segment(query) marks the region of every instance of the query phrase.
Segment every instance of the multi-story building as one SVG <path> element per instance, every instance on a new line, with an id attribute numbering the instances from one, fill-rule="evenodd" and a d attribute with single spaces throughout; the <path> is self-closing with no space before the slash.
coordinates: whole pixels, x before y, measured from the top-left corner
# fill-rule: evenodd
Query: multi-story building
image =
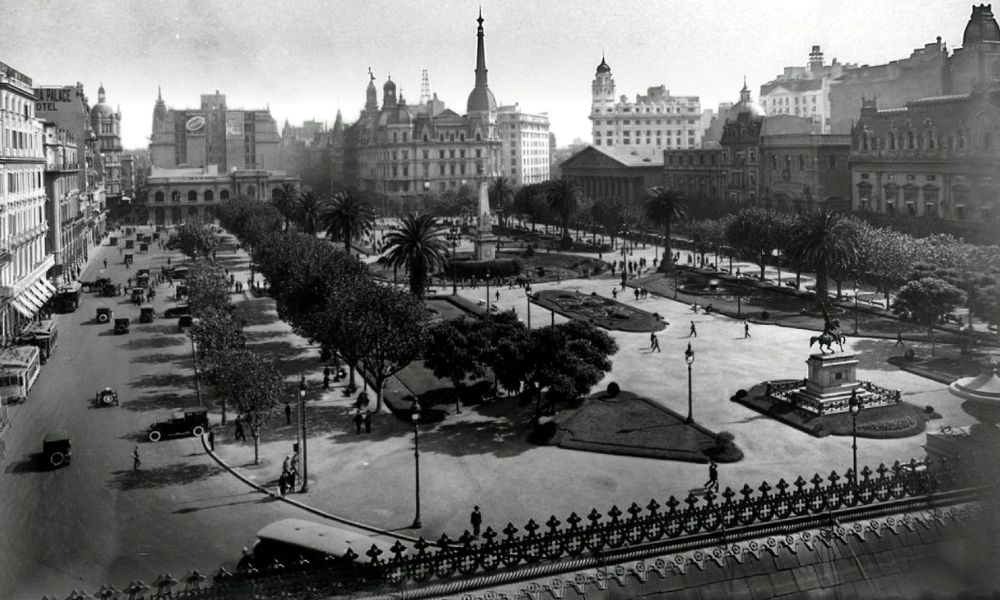
<path id="1" fill-rule="evenodd" d="M 195 109 L 168 109 L 160 91 L 154 107 L 150 155 L 152 166 L 160 168 L 200 168 L 216 164 L 222 172 L 234 169 L 280 169 L 279 135 L 276 124 L 268 109 L 229 109 L 226 104 L 226 96 L 216 90 L 215 94 L 202 95 L 200 107 Z"/>
<path id="2" fill-rule="evenodd" d="M 664 187 L 681 192 L 685 197 L 691 217 L 711 216 L 719 212 L 725 212 L 724 202 L 726 182 L 725 173 L 722 169 L 722 151 L 721 147 L 681 150 L 667 150 L 663 152 Z"/>
<path id="3" fill-rule="evenodd" d="M 105 192 L 108 197 L 120 198 L 122 193 L 121 176 L 121 160 L 122 150 L 120 134 L 121 113 L 112 109 L 107 102 L 104 88 L 102 84 L 98 91 L 98 102 L 91 110 L 91 127 L 96 137 L 95 160 L 95 166 L 98 170 L 103 181 Z"/>
<path id="4" fill-rule="evenodd" d="M 634 148 L 598 146 L 594 145 L 580 150 L 560 164 L 561 176 L 577 182 L 584 197 L 590 198 L 597 202 L 614 199 L 623 201 L 636 211 L 640 211 L 642 202 L 650 188 L 663 184 L 663 152 L 653 148 Z"/>
<path id="5" fill-rule="evenodd" d="M 197 218 L 208 221 L 214 220 L 216 209 L 220 203 L 231 198 L 242 196 L 253 198 L 271 199 L 280 196 L 283 183 L 300 183 L 297 179 L 282 172 L 259 169 L 234 169 L 229 172 L 222 172 L 215 164 L 200 168 L 161 168 L 153 166 L 146 182 L 145 222 L 154 225 L 170 225 L 182 223 L 189 218 Z"/>
<path id="6" fill-rule="evenodd" d="M 497 126 L 498 113 L 495 99 L 488 85 L 485 57 L 483 20 L 481 14 L 478 19 L 475 85 L 468 98 L 465 115 L 460 115 L 449 109 L 436 96 L 414 106 L 408 105 L 391 78 L 384 83 L 381 109 L 378 104 L 374 78 L 370 71 L 365 106 L 358 121 L 344 131 L 342 139 L 331 142 L 344 145 L 344 180 L 356 180 L 362 189 L 400 200 L 415 199 L 425 195 L 453 191 L 499 173 L 501 142 Z"/>
<path id="7" fill-rule="evenodd" d="M 760 147 L 762 162 L 762 187 L 761 205 L 785 211 L 805 212 L 819 208 L 846 213 L 851 210 L 851 177 L 849 164 L 850 136 L 841 134 L 799 133 L 766 135 L 762 136 Z"/>
<path id="8" fill-rule="evenodd" d="M 121 171 L 122 195 L 130 198 L 135 198 L 135 180 L 136 160 L 134 155 L 126 153 L 121 156 Z"/>
<path id="9" fill-rule="evenodd" d="M 48 228 L 45 243 L 46 252 L 52 255 L 54 263 L 47 276 L 51 279 L 61 278 L 65 281 L 71 279 L 78 270 L 82 270 L 88 254 L 89 243 L 86 202 L 82 199 L 81 181 L 81 167 L 78 159 L 79 147 L 72 135 L 52 122 L 44 122 L 44 138 L 45 166 L 44 185 L 46 196 L 45 212 Z"/>
<path id="10" fill-rule="evenodd" d="M 633 103 L 624 94 L 616 101 L 615 94 L 615 84 L 610 68 L 603 56 L 592 83 L 592 107 L 590 117 L 592 123 L 593 145 L 598 146 L 635 146 L 668 149 L 696 148 L 701 145 L 702 136 L 712 115 L 702 113 L 699 96 L 672 96 L 664 85 L 648 88 L 646 96 L 637 95 Z"/>
<path id="11" fill-rule="evenodd" d="M 845 71 L 857 67 L 857 65 L 839 63 L 835 57 L 830 65 L 824 64 L 824 56 L 819 45 L 813 45 L 809 56 L 808 65 L 804 67 L 796 66 L 785 67 L 783 72 L 774 79 L 762 85 L 760 89 L 760 103 L 768 116 L 784 114 L 810 119 L 821 127 L 823 132 L 829 132 L 831 115 L 830 90 L 831 84 L 842 76 Z"/>
<path id="12" fill-rule="evenodd" d="M 514 106 L 501 106 L 498 110 L 498 126 L 501 142 L 500 174 L 505 176 L 517 185 L 539 183 L 549 179 L 550 167 L 550 158 L 549 119 L 547 113 L 533 114 L 521 112 L 516 103 Z"/>
<path id="13" fill-rule="evenodd" d="M 56 290 L 45 276 L 54 263 L 53 256 L 45 251 L 45 240 L 48 227 L 45 218 L 46 197 L 44 179 L 46 162 L 42 122 L 35 117 L 36 98 L 31 78 L 0 62 L 0 318 L 0 340 L 5 344 L 18 335 Z"/>
<path id="14" fill-rule="evenodd" d="M 759 146 L 766 112 L 752 99 L 745 81 L 740 94 L 740 100 L 731 110 L 731 118 L 725 123 L 720 144 L 722 148 L 721 166 L 725 176 L 725 198 L 732 206 L 743 206 L 756 204 L 760 194 L 760 157 Z"/>

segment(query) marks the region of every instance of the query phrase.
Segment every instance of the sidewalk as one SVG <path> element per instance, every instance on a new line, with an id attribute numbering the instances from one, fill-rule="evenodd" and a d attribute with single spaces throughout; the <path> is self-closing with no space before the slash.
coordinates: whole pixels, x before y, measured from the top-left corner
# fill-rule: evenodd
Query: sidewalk
<path id="1" fill-rule="evenodd" d="M 656 500 L 662 504 L 670 494 L 682 498 L 705 482 L 704 466 L 533 446 L 524 441 L 530 426 L 529 412 L 512 398 L 463 408 L 455 415 L 454 406 L 438 405 L 447 412 L 441 422 L 419 425 L 421 531 L 407 530 L 416 512 L 414 427 L 384 411 L 374 416 L 372 434 L 355 434 L 350 405 L 354 398 L 343 397 L 338 386 L 326 391 L 316 389 L 321 378 L 318 349 L 296 336 L 275 316 L 273 299 L 261 298 L 238 303 L 237 310 L 247 315 L 249 345 L 272 356 L 291 383 L 303 372 L 311 384 L 307 406 L 309 492 L 292 497 L 324 512 L 385 530 L 404 531 L 436 539 L 444 532 L 455 539 L 468 527 L 472 505 L 481 506 L 485 525 L 501 530 L 509 522 L 520 528 L 530 519 L 543 523 L 552 514 L 563 521 L 569 514 Z M 661 315 L 672 324 L 661 334 L 662 354 L 648 354 L 648 334 L 610 332 L 620 346 L 611 372 L 597 387 L 612 381 L 682 414 L 687 410 L 687 379 L 683 353 L 689 341 L 696 352 L 692 381 L 695 421 L 714 431 L 731 431 L 747 458 L 719 469 L 723 486 L 741 487 L 820 473 L 845 472 L 851 462 L 851 439 L 835 437 L 817 439 L 768 419 L 728 400 L 735 391 L 768 379 L 805 377 L 810 330 L 752 325 L 750 340 L 743 339 L 742 322 L 719 315 L 692 314 L 689 305 L 658 296 L 636 302 L 628 297 L 624 302 Z M 960 409 L 961 402 L 942 385 L 899 370 L 886 362 L 894 354 L 893 341 L 851 337 L 845 350 L 858 352 L 858 377 L 902 391 L 908 402 L 933 406 L 944 418 L 929 425 L 968 425 L 974 420 Z M 291 454 L 296 434 L 296 404 L 292 404 L 292 425 L 286 424 L 283 412 L 262 432 L 261 465 L 252 465 L 253 443 L 233 443 L 231 426 L 216 432 L 216 452 L 220 458 L 255 483 L 275 490 L 284 457 Z M 859 463 L 872 465 L 923 456 L 923 435 L 899 440 L 866 440 L 859 444 Z M 489 299 L 503 310 L 513 309 L 524 321 L 530 309 L 533 327 L 550 324 L 550 312 L 528 304 L 522 290 L 499 286 L 500 300 Z M 609 296 L 613 280 L 595 279 L 538 284 L 533 289 L 566 289 Z M 384 392 L 390 402 L 402 402 L 415 381 L 433 381 L 411 368 L 389 382 Z M 485 299 L 485 287 L 459 289 L 459 296 L 473 303 Z M 236 254 L 231 268 L 240 274 L 245 268 L 245 253 Z M 689 320 L 697 323 L 699 338 L 687 338 Z M 555 314 L 556 324 L 566 320 Z"/>

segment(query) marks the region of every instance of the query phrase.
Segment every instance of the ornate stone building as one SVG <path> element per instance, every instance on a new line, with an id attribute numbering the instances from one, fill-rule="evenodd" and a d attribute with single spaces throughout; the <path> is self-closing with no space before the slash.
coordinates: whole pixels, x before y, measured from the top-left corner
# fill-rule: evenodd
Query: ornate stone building
<path id="1" fill-rule="evenodd" d="M 663 152 L 653 148 L 634 148 L 598 146 L 588 146 L 561 163 L 560 168 L 563 177 L 577 182 L 584 197 L 599 201 L 613 199 L 622 200 L 639 210 L 649 188 L 663 184 Z"/>
<path id="2" fill-rule="evenodd" d="M 805 212 L 820 208 L 841 212 L 851 211 L 851 178 L 849 162 L 850 135 L 809 133 L 793 133 L 788 134 L 764 135 L 761 140 L 762 184 L 765 191 L 761 198 L 761 205 L 785 211 Z"/>
<path id="3" fill-rule="evenodd" d="M 831 85 L 847 71 L 857 66 L 841 64 L 835 58 L 830 65 L 824 64 L 824 55 L 819 45 L 812 46 L 807 67 L 795 66 L 785 67 L 782 73 L 773 80 L 762 85 L 760 89 L 760 104 L 769 116 L 784 114 L 810 119 L 820 127 L 823 133 L 830 132 L 831 108 L 830 93 Z"/>
<path id="4" fill-rule="evenodd" d="M 721 142 L 722 152 L 721 166 L 725 176 L 724 197 L 729 204 L 736 206 L 755 205 L 760 195 L 760 141 L 765 115 L 764 110 L 751 98 L 749 89 L 745 82 L 740 94 L 740 100 L 731 110 L 731 117 L 724 126 Z"/>
<path id="5" fill-rule="evenodd" d="M 590 117 L 593 128 L 593 145 L 598 146 L 636 146 L 666 149 L 697 148 L 701 145 L 702 136 L 709 123 L 711 112 L 702 113 L 699 96 L 673 96 L 663 85 L 648 88 L 646 96 L 638 95 L 633 103 L 623 94 L 616 103 L 615 96 L 615 84 L 610 68 L 603 56 L 592 83 L 592 107 Z"/>
<path id="6" fill-rule="evenodd" d="M 89 248 L 88 223 L 88 207 L 83 196 L 81 166 L 78 160 L 80 147 L 70 133 L 58 127 L 52 122 L 45 122 L 44 127 L 46 214 L 48 229 L 45 242 L 46 252 L 52 255 L 54 264 L 47 275 L 53 279 L 61 277 L 68 281 L 75 269 L 84 267 Z"/>
<path id="7" fill-rule="evenodd" d="M 122 150 L 120 134 L 121 115 L 120 110 L 113 110 L 107 102 L 104 88 L 102 84 L 98 91 L 98 103 L 93 106 L 90 113 L 92 130 L 96 138 L 95 158 L 94 165 L 99 172 L 104 184 L 106 196 L 120 198 L 122 194 L 121 167 L 121 160 Z"/>
<path id="8" fill-rule="evenodd" d="M 345 182 L 356 181 L 361 189 L 404 201 L 459 188 L 499 174 L 501 142 L 497 126 L 498 116 L 497 104 L 488 84 L 485 56 L 483 20 L 481 13 L 478 19 L 475 85 L 468 98 L 465 116 L 448 109 L 435 95 L 416 105 L 409 105 L 390 77 L 382 86 L 382 102 L 379 108 L 374 76 L 370 71 L 365 106 L 357 122 L 331 140 L 332 155 L 343 157 L 343 167 L 334 167 L 333 172 L 340 173 Z"/>

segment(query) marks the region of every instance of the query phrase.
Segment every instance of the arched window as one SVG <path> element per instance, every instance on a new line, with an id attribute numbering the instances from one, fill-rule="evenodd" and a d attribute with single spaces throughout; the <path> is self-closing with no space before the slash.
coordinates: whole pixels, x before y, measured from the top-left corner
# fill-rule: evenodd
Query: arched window
<path id="1" fill-rule="evenodd" d="M 476 135 L 476 141 L 481 141 L 482 137 L 480 132 L 477 132 Z"/>
<path id="2" fill-rule="evenodd" d="M 428 141 L 428 137 L 427 133 L 424 133 L 422 137 L 423 142 L 427 142 Z"/>
<path id="3" fill-rule="evenodd" d="M 246 187 L 246 195 L 251 198 L 256 198 L 256 188 L 255 186 L 251 184 Z"/>
<path id="4" fill-rule="evenodd" d="M 156 202 L 157 202 L 161 203 L 165 201 L 165 195 L 163 191 L 157 191 L 154 196 L 155 203 Z"/>
<path id="5" fill-rule="evenodd" d="M 214 192 L 211 190 L 206 190 L 204 194 L 204 199 L 207 203 L 208 202 L 214 201 Z"/>
<path id="6" fill-rule="evenodd" d="M 888 138 L 888 144 L 889 150 L 896 150 L 897 144 L 896 136 L 894 132 L 890 132 Z"/>
<path id="7" fill-rule="evenodd" d="M 464 142 L 465 140 L 465 136 L 464 132 L 462 133 L 460 133 L 460 141 Z"/>
<path id="8" fill-rule="evenodd" d="M 173 191 L 171 195 L 172 201 L 176 203 L 181 201 L 181 195 L 179 191 Z"/>
<path id="9" fill-rule="evenodd" d="M 991 132 L 987 131 L 982 133 L 982 150 L 990 150 L 992 147 L 992 141 Z"/>
<path id="10" fill-rule="evenodd" d="M 192 190 L 188 192 L 187 198 L 189 202 L 197 202 L 198 198 L 198 196 L 197 191 Z"/>
<path id="11" fill-rule="evenodd" d="M 222 190 L 220 193 L 220 200 L 224 201 L 229 199 L 230 198 L 230 194 L 228 190 Z"/>
<path id="12" fill-rule="evenodd" d="M 911 130 L 907 132 L 906 140 L 907 138 L 907 149 L 911 150 L 915 149 L 915 139 L 914 132 Z"/>

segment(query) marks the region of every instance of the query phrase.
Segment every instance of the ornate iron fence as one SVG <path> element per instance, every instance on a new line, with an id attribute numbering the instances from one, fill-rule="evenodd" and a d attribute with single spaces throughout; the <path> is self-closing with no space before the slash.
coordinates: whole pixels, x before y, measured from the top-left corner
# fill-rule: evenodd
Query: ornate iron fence
<path id="1" fill-rule="evenodd" d="M 842 476 L 835 471 L 824 477 L 816 473 L 809 481 L 800 476 L 790 483 L 781 478 L 774 486 L 764 481 L 754 489 L 748 484 L 737 490 L 728 487 L 720 493 L 689 494 L 683 501 L 671 496 L 662 504 L 653 499 L 643 507 L 634 502 L 624 512 L 616 505 L 603 514 L 594 508 L 583 517 L 574 512 L 562 521 L 553 516 L 541 524 L 532 519 L 520 529 L 509 523 L 501 532 L 487 528 L 480 543 L 467 531 L 455 541 L 445 533 L 434 543 L 419 538 L 410 552 L 399 542 L 386 551 L 373 545 L 363 558 L 349 551 L 348 556 L 314 563 L 274 564 L 263 569 L 232 573 L 220 568 L 208 586 L 204 575 L 194 571 L 180 581 L 164 574 L 150 585 L 134 581 L 121 590 L 106 586 L 93 595 L 75 592 L 68 600 L 99 598 L 103 600 L 219 599 L 285 597 L 299 593 L 344 594 L 361 589 L 387 592 L 408 586 L 478 576 L 587 556 L 598 556 L 682 542 L 687 538 L 725 537 L 728 541 L 760 533 L 762 526 L 775 526 L 812 516 L 831 515 L 908 499 L 925 501 L 948 492 L 977 487 L 974 471 L 958 463 L 927 459 L 863 469 L 856 478 L 850 469 Z"/>

